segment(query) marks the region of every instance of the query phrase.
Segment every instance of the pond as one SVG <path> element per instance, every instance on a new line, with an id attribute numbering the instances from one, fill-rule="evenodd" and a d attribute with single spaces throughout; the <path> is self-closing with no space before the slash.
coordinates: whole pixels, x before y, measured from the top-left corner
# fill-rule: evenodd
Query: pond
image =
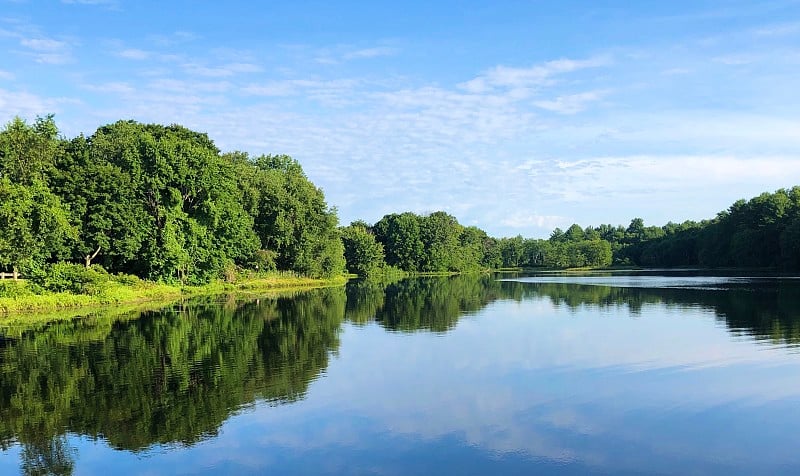
<path id="1" fill-rule="evenodd" d="M 390 282 L 354 281 L 345 286 L 256 299 L 231 297 L 194 300 L 151 311 L 106 310 L 89 316 L 28 326 L 0 327 L 0 474 L 579 474 L 799 474 L 800 465 L 800 279 L 761 276 L 705 276 L 692 272 L 655 271 L 633 274 L 614 273 L 464 276 L 408 279 Z"/>

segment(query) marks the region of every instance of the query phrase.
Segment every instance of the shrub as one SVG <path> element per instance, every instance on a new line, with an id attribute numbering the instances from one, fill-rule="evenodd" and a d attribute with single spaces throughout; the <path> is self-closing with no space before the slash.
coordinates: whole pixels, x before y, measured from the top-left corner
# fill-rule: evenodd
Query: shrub
<path id="1" fill-rule="evenodd" d="M 32 278 L 33 282 L 52 292 L 67 292 L 75 294 L 99 294 L 111 284 L 111 277 L 102 267 L 95 265 L 88 268 L 82 265 L 66 263 L 56 263 L 46 267 L 43 272 Z"/>
<path id="2" fill-rule="evenodd" d="M 35 293 L 27 286 L 25 281 L 5 280 L 0 280 L 0 297 L 16 298 L 33 295 Z"/>
<path id="3" fill-rule="evenodd" d="M 110 277 L 112 280 L 122 285 L 130 287 L 134 287 L 140 285 L 142 282 L 141 278 L 134 275 L 124 274 L 119 273 Z"/>

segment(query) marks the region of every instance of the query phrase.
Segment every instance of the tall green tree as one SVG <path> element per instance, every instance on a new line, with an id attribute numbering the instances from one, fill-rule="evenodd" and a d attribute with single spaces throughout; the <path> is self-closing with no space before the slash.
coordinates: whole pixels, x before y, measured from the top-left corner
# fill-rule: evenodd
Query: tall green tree
<path id="1" fill-rule="evenodd" d="M 141 265 L 149 276 L 159 278 L 175 278 L 201 282 L 219 275 L 227 265 L 244 262 L 253 255 L 258 246 L 251 217 L 244 210 L 232 162 L 220 156 L 219 151 L 206 134 L 195 132 L 180 126 L 143 125 L 132 121 L 121 121 L 101 128 L 91 137 L 90 158 L 100 162 L 105 161 L 122 171 L 153 225 L 153 231 L 140 249 Z"/>
<path id="2" fill-rule="evenodd" d="M 385 216 L 372 227 L 377 240 L 384 246 L 387 264 L 405 271 L 413 272 L 422 270 L 424 246 L 421 238 L 420 223 L 420 217 L 410 212 L 399 214 L 391 214 Z"/>
<path id="3" fill-rule="evenodd" d="M 337 227 L 338 221 L 336 210 L 327 205 L 323 192 L 310 181 L 297 161 L 286 155 L 263 155 L 251 161 L 244 156 L 244 163 L 239 156 L 239 168 L 253 167 L 244 175 L 243 186 L 248 210 L 254 221 L 254 228 L 262 249 L 276 252 L 276 263 L 279 269 L 292 270 L 312 276 L 332 276 L 343 273 L 345 267 L 344 252 Z"/>
<path id="4" fill-rule="evenodd" d="M 383 246 L 375 240 L 374 235 L 367 230 L 364 226 L 358 225 L 351 225 L 341 229 L 342 240 L 344 248 L 344 254 L 348 272 L 363 276 L 369 276 L 374 274 L 381 270 L 385 265 Z"/>
<path id="5" fill-rule="evenodd" d="M 16 116 L 0 133 L 0 177 L 5 177 L 15 183 L 29 185 L 37 181 L 45 181 L 52 169 L 54 156 L 59 145 L 58 130 L 52 115 L 38 117 L 33 125 L 29 125 L 22 119 Z"/>
<path id="6" fill-rule="evenodd" d="M 0 254 L 0 266 L 12 269 L 15 273 L 20 270 L 26 272 L 40 267 L 50 258 L 60 258 L 59 253 L 65 253 L 65 244 L 69 238 L 75 236 L 75 231 L 70 225 L 65 211 L 59 199 L 40 181 L 36 181 L 29 185 L 13 183 L 6 177 L 0 179 Z"/>

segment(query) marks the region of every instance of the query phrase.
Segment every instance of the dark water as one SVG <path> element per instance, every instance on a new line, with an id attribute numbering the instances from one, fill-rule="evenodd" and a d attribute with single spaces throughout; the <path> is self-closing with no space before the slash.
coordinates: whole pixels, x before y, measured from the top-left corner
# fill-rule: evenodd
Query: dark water
<path id="1" fill-rule="evenodd" d="M 634 275 L 543 276 L 501 281 L 495 276 L 414 279 L 390 283 L 354 282 L 347 286 L 255 301 L 201 300 L 154 312 L 123 314 L 112 310 L 91 317 L 29 327 L 0 327 L 0 474 L 751 474 L 800 474 L 800 280 L 788 278 L 699 276 L 689 273 Z"/>

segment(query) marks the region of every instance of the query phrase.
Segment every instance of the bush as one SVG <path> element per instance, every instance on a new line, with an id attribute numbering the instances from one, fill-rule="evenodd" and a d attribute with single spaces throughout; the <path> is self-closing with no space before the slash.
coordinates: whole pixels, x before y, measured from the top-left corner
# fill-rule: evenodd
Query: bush
<path id="1" fill-rule="evenodd" d="M 111 276 L 101 266 L 95 265 L 88 268 L 82 265 L 66 263 L 57 263 L 48 266 L 30 280 L 51 292 L 67 292 L 75 294 L 85 294 L 92 295 L 99 294 L 111 284 Z"/>
<path id="2" fill-rule="evenodd" d="M 141 278 L 134 275 L 124 274 L 119 273 L 110 277 L 112 280 L 122 285 L 130 287 L 134 287 L 140 285 L 142 282 Z"/>
<path id="3" fill-rule="evenodd" d="M 23 297 L 32 295 L 35 293 L 27 286 L 25 281 L 5 280 L 0 280 L 0 297 L 15 298 Z"/>

